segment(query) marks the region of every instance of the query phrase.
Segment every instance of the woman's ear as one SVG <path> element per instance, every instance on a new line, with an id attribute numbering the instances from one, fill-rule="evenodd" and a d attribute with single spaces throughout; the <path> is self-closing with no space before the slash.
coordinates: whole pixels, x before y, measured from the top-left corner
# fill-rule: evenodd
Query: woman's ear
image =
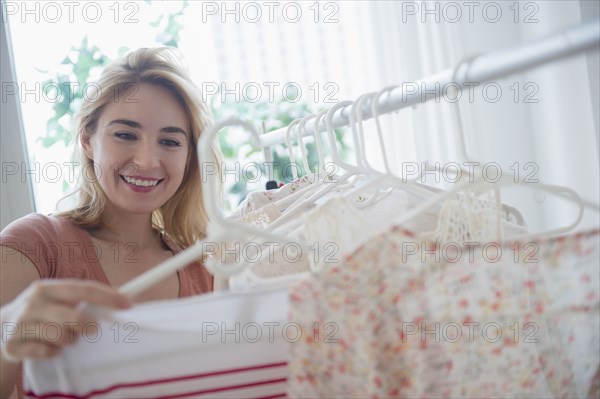
<path id="1" fill-rule="evenodd" d="M 85 131 L 80 134 L 80 142 L 82 146 L 83 150 L 85 154 L 90 160 L 94 160 L 93 154 L 92 135 L 88 133 L 90 132 Z"/>

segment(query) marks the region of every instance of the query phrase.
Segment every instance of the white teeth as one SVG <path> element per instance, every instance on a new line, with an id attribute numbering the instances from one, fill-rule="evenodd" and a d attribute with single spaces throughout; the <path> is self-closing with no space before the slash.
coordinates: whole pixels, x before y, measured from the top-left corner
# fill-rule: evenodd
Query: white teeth
<path id="1" fill-rule="evenodd" d="M 133 184 L 137 186 L 147 187 L 149 186 L 153 186 L 157 185 L 159 181 L 158 180 L 146 181 L 148 180 L 135 179 L 124 176 L 123 177 L 128 183 Z"/>

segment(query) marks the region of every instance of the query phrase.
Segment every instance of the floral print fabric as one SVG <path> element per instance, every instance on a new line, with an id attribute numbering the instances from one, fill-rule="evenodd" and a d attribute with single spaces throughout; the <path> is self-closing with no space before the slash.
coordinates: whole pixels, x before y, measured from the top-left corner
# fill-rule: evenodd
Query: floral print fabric
<path id="1" fill-rule="evenodd" d="M 599 235 L 597 230 L 543 241 L 472 244 L 465 246 L 449 243 L 442 246 L 420 240 L 410 232 L 394 227 L 361 247 L 338 264 L 330 266 L 297 283 L 290 291 L 290 319 L 299 324 L 302 338 L 290 347 L 288 394 L 292 398 L 321 397 L 333 398 L 444 397 L 586 397 L 595 380 L 600 360 L 599 265 Z"/>

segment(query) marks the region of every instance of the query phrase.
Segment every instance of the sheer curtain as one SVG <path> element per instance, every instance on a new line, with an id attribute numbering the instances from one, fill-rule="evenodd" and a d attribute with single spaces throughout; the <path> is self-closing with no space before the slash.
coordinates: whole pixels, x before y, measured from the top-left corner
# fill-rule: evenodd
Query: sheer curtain
<path id="1" fill-rule="evenodd" d="M 280 15 L 272 22 L 265 16 L 256 22 L 242 17 L 238 22 L 228 17 L 224 23 L 218 19 L 209 19 L 208 23 L 212 31 L 213 44 L 218 65 L 218 85 L 222 92 L 218 98 L 227 102 L 239 101 L 232 93 L 237 85 L 241 86 L 242 100 L 247 99 L 250 103 L 266 101 L 274 107 L 281 100 L 297 105 L 306 104 L 311 108 L 330 107 L 341 100 L 352 99 L 366 91 L 378 88 L 377 69 L 377 59 L 373 46 L 373 20 L 367 17 L 371 5 L 369 1 L 334 2 L 320 1 L 316 2 L 282 2 L 276 4 L 279 14 L 287 5 L 300 10 L 301 17 L 297 21 L 283 20 Z M 300 91 L 297 99 L 289 99 L 288 87 L 296 87 Z M 238 7 L 254 4 L 265 13 L 268 8 L 260 3 L 242 3 Z M 234 4 L 223 3 L 222 8 L 234 9 Z M 258 94 L 244 88 L 257 86 Z M 191 8 L 198 6 L 192 2 Z"/>
<path id="2" fill-rule="evenodd" d="M 460 117 L 470 159 L 494 167 L 487 169 L 493 176 L 497 165 L 520 182 L 538 181 L 573 188 L 581 197 L 599 203 L 598 94 L 598 50 L 472 88 L 472 97 L 464 90 L 460 102 Z M 381 2 L 373 3 L 370 16 L 375 22 L 380 76 L 384 85 L 411 82 L 456 65 L 467 57 L 533 40 L 598 17 L 598 3 L 585 1 L 471 2 Z M 394 150 L 388 154 L 396 172 L 401 172 L 407 162 L 424 161 L 445 163 L 460 159 L 456 138 L 458 133 L 455 103 L 443 99 L 402 111 L 386 120 L 386 140 Z M 503 201 L 521 209 L 532 231 L 567 225 L 576 218 L 576 207 L 567 201 L 525 188 L 503 189 Z M 586 211 L 578 229 L 599 227 L 599 216 L 593 211 Z"/>

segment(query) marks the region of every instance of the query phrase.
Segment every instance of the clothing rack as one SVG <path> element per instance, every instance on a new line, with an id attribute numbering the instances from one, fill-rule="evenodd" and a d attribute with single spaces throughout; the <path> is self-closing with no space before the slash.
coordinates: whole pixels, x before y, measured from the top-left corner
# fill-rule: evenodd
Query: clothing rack
<path id="1" fill-rule="evenodd" d="M 427 101 L 438 96 L 420 97 L 427 93 L 431 94 L 436 87 L 454 83 L 463 88 L 467 82 L 482 82 L 534 67 L 545 63 L 600 46 L 600 20 L 594 21 L 546 38 L 510 49 L 492 52 L 462 62 L 456 68 L 446 70 L 417 82 L 418 90 L 408 93 L 401 87 L 391 90 L 388 96 L 382 96 L 378 102 L 380 114 L 392 112 L 418 103 Z M 170 273 L 203 256 L 204 248 L 201 241 L 154 268 L 128 282 L 120 287 L 120 291 L 128 295 L 134 295 L 165 278 Z M 199 159 L 210 159 L 210 148 L 219 130 L 228 125 L 241 125 L 250 133 L 254 144 L 266 148 L 286 141 L 288 126 L 259 136 L 251 123 L 239 120 L 225 120 L 210 126 L 201 137 L 198 147 Z M 210 177 L 206 182 L 206 188 L 203 192 L 205 199 L 205 206 L 213 221 L 209 226 L 208 236 L 211 240 L 219 242 L 233 236 L 235 232 L 244 232 L 244 226 L 226 222 L 221 214 L 212 193 L 216 191 L 215 182 Z M 332 123 L 334 127 L 348 126 L 350 118 L 350 106 L 339 108 L 333 115 Z M 370 101 L 363 105 L 363 120 L 372 117 Z M 313 134 L 312 126 L 307 126 L 302 135 Z M 321 120 L 319 131 L 326 130 L 325 122 Z M 269 239 L 278 241 L 276 236 L 269 235 Z M 236 225 L 232 230 L 231 225 Z"/>
<path id="2" fill-rule="evenodd" d="M 464 60 L 455 68 L 448 69 L 412 83 L 409 89 L 405 83 L 392 90 L 385 96 L 381 96 L 378 101 L 379 114 L 390 113 L 420 103 L 438 98 L 444 93 L 441 89 L 449 85 L 462 88 L 469 82 L 481 83 L 529 69 L 600 46 L 600 20 L 595 20 L 545 38 L 502 50 L 494 51 Z M 265 148 L 285 142 L 288 127 L 284 127 L 260 136 L 260 145 Z M 332 124 L 334 128 L 348 126 L 350 119 L 350 105 L 337 110 L 333 115 Z M 372 117 L 371 101 L 367 99 L 363 105 L 363 121 Z M 303 136 L 314 135 L 314 127 L 310 123 L 303 131 Z M 326 127 L 324 119 L 319 122 L 319 132 L 325 131 Z"/>

